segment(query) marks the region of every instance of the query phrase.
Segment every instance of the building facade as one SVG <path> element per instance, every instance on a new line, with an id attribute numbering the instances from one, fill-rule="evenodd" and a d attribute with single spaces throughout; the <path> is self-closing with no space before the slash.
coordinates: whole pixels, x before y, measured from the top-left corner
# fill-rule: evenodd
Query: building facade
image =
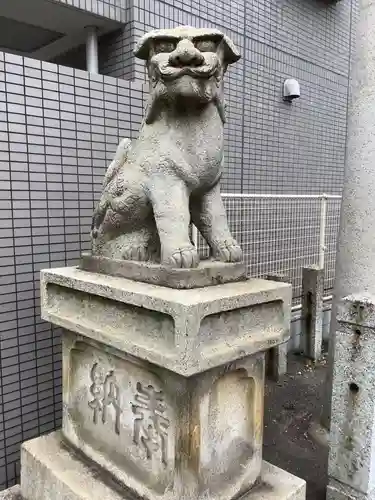
<path id="1" fill-rule="evenodd" d="M 230 68 L 227 79 L 228 122 L 226 126 L 226 165 L 222 185 L 224 191 L 235 193 L 341 193 L 344 166 L 349 72 L 353 29 L 357 0 L 140 0 L 4 0 L 0 6 L 0 383 L 0 490 L 18 481 L 20 442 L 57 428 L 61 421 L 61 357 L 59 332 L 39 318 L 39 269 L 75 264 L 81 252 L 87 250 L 92 211 L 101 189 L 102 177 L 121 137 L 136 137 L 142 119 L 146 87 L 144 65 L 133 58 L 133 49 L 138 37 L 150 29 L 172 27 L 179 24 L 217 27 L 226 33 L 241 51 L 242 59 Z M 98 42 L 98 74 L 87 72 L 86 46 L 88 27 L 95 28 Z M 298 79 L 302 97 L 290 104 L 282 100 L 282 86 L 286 78 Z"/>

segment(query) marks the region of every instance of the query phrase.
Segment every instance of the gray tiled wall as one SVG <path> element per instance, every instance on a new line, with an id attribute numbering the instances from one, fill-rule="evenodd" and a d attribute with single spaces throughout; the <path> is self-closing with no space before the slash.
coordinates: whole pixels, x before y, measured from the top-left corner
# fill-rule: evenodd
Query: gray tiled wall
<path id="1" fill-rule="evenodd" d="M 238 46 L 244 58 L 229 69 L 226 94 L 229 106 L 229 120 L 226 131 L 228 171 L 224 181 L 225 189 L 232 192 L 311 193 L 328 192 L 334 194 L 341 193 L 345 147 L 347 98 L 352 15 L 352 0 L 334 2 L 315 0 L 224 0 L 220 1 L 202 0 L 134 0 L 132 20 L 123 30 L 116 33 L 112 51 L 107 46 L 109 64 L 102 68 L 106 74 L 129 79 L 145 80 L 144 65 L 130 56 L 137 38 L 150 29 L 186 24 L 197 26 L 215 26 L 224 30 Z M 282 82 L 289 77 L 297 78 L 301 85 L 302 98 L 290 105 L 281 100 Z"/>
<path id="2" fill-rule="evenodd" d="M 99 44 L 99 61 L 100 73 L 118 78 L 122 78 L 128 80 L 134 80 L 135 74 L 133 51 L 134 44 L 132 43 L 133 39 L 132 28 L 133 23 L 129 22 L 123 26 L 125 27 L 101 37 Z"/>
<path id="3" fill-rule="evenodd" d="M 117 21 L 122 22 L 126 22 L 128 18 L 126 11 L 130 6 L 131 0 L 51 0 L 58 3 L 64 4 L 68 6 L 78 8 L 90 12 L 99 16 L 105 17 Z"/>
<path id="4" fill-rule="evenodd" d="M 139 128 L 143 111 L 142 85 L 100 76 L 88 77 L 87 73 L 0 52 L 0 308 L 0 489 L 15 482 L 17 477 L 20 442 L 56 428 L 60 423 L 61 397 L 60 333 L 39 318 L 39 269 L 74 264 L 83 249 L 88 249 L 88 239 L 94 202 L 98 195 L 107 164 L 113 155 L 120 137 L 134 137 Z"/>
<path id="5" fill-rule="evenodd" d="M 312 193 L 324 192 L 337 193 L 341 190 L 344 160 L 349 59 L 351 40 L 352 5 L 350 0 L 329 3 L 317 0 L 134 0 L 133 4 L 120 0 L 60 0 L 68 5 L 120 20 L 130 5 L 133 9 L 123 29 L 104 38 L 101 45 L 101 71 L 110 76 L 91 76 L 83 71 L 0 53 L 0 351 L 0 489 L 17 481 L 20 442 L 59 426 L 61 403 L 61 368 L 59 331 L 39 319 L 39 269 L 75 263 L 81 251 L 87 249 L 92 210 L 99 193 L 102 178 L 120 137 L 135 137 L 143 114 L 143 85 L 145 74 L 143 65 L 131 56 L 136 38 L 148 29 L 183 24 L 218 26 L 232 38 L 244 57 L 230 69 L 226 84 L 229 109 L 226 131 L 226 167 L 222 189 L 227 192 Z M 302 97 L 291 105 L 281 100 L 281 84 L 286 77 L 295 77 L 300 81 Z"/>

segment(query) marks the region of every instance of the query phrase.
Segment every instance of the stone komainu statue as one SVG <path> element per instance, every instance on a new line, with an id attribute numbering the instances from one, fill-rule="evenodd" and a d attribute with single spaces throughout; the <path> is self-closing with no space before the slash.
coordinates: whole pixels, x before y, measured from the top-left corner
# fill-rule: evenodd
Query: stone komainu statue
<path id="1" fill-rule="evenodd" d="M 225 109 L 223 95 L 223 77 L 229 64 L 236 62 L 241 56 L 231 41 L 218 30 L 179 27 L 174 29 L 159 30 L 148 33 L 139 42 L 134 55 L 146 61 L 150 85 L 150 93 L 144 120 L 137 140 L 124 139 L 119 145 L 116 155 L 105 176 L 103 193 L 94 214 L 92 228 L 92 254 L 117 259 L 160 262 L 164 265 L 176 268 L 195 268 L 199 262 L 198 253 L 190 238 L 189 227 L 192 220 L 207 242 L 215 259 L 227 262 L 237 262 L 242 260 L 241 249 L 230 233 L 219 187 L 223 163 L 223 126 L 225 122 Z"/>

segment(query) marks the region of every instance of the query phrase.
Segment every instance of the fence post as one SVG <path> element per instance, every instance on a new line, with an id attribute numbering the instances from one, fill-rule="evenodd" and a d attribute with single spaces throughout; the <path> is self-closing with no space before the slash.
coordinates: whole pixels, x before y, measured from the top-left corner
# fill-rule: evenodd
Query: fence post
<path id="1" fill-rule="evenodd" d="M 327 195 L 323 194 L 321 199 L 320 222 L 319 248 L 319 267 L 324 270 L 325 260 L 326 245 L 325 242 L 326 229 L 327 215 Z"/>
<path id="2" fill-rule="evenodd" d="M 320 220 L 319 233 L 319 258 L 318 266 L 310 266 L 302 268 L 302 340 L 301 345 L 302 354 L 315 361 L 321 357 L 322 343 L 323 318 L 324 274 L 326 244 L 325 244 L 327 216 L 327 195 L 323 194 L 321 198 Z"/>
<path id="3" fill-rule="evenodd" d="M 267 377 L 273 380 L 278 381 L 282 375 L 285 375 L 287 371 L 287 363 L 288 345 L 288 341 L 284 342 L 284 343 L 270 349 L 266 353 L 266 373 Z M 266 276 L 266 279 L 279 282 L 290 283 L 290 279 L 286 275 L 280 274 L 270 274 Z"/>
<path id="4" fill-rule="evenodd" d="M 302 323 L 303 327 L 302 332 L 302 343 L 301 341 L 302 352 L 305 356 L 316 361 L 321 357 L 323 329 L 323 313 L 324 277 L 324 269 L 317 266 L 310 266 L 302 269 Z"/>

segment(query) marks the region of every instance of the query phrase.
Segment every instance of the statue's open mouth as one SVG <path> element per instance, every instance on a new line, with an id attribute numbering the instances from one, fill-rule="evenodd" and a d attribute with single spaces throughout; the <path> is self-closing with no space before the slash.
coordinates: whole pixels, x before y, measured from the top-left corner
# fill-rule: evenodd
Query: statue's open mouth
<path id="1" fill-rule="evenodd" d="M 218 67 L 218 63 L 212 65 L 210 64 L 206 64 L 198 67 L 194 67 L 190 66 L 179 68 L 173 67 L 169 65 L 159 66 L 158 70 L 163 80 L 174 80 L 186 75 L 195 78 L 203 79 L 207 79 L 211 77 L 216 73 Z"/>

